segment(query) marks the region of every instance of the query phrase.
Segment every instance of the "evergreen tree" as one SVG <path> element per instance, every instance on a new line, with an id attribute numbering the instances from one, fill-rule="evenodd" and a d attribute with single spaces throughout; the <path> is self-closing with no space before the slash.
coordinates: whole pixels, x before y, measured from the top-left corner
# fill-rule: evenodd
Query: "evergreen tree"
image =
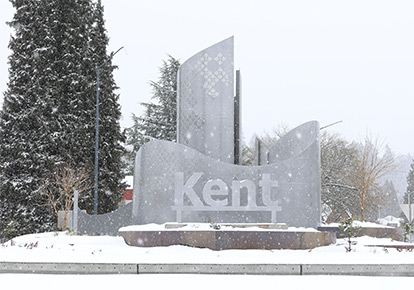
<path id="1" fill-rule="evenodd" d="M 99 173 L 98 177 L 99 185 L 98 213 L 105 213 L 116 209 L 126 186 L 123 182 L 123 178 L 121 157 L 124 153 L 124 148 L 121 144 L 125 142 L 125 137 L 121 130 L 120 124 L 121 112 L 121 108 L 119 104 L 119 95 L 115 94 L 116 86 L 113 76 L 113 70 L 117 68 L 110 59 L 106 65 L 101 68 L 100 73 L 100 92 L 99 97 L 100 101 L 99 122 Z M 105 28 L 104 13 L 104 9 L 100 0 L 95 5 L 94 21 L 91 31 L 91 39 L 89 45 L 93 52 L 92 59 L 95 66 L 89 75 L 93 77 L 90 83 L 96 84 L 96 67 L 102 64 L 110 57 L 107 53 L 106 47 L 108 46 L 109 39 Z M 87 98 L 93 103 L 88 107 L 91 109 L 88 116 L 89 124 L 86 135 L 84 134 L 84 138 L 85 150 L 91 151 L 87 154 L 89 163 L 87 168 L 90 168 L 91 176 L 94 169 L 94 154 L 96 105 L 95 98 Z M 82 209 L 85 209 L 92 214 L 93 209 L 93 192 L 91 191 L 85 202 L 80 205 Z M 95 96 L 97 88 L 93 87 L 91 95 Z"/>
<path id="2" fill-rule="evenodd" d="M 152 114 L 153 117 L 146 120 L 147 125 L 149 132 L 154 132 L 156 135 L 149 135 L 157 138 L 172 141 L 176 141 L 177 119 L 177 75 L 180 65 L 179 61 L 170 56 L 169 56 L 168 60 L 163 62 L 163 65 L 160 69 L 161 76 L 157 82 L 151 82 L 150 84 L 153 89 L 153 98 L 159 102 L 159 113 L 155 109 L 154 112 L 158 115 Z M 155 132 L 158 132 L 158 138 L 156 133 Z"/>
<path id="3" fill-rule="evenodd" d="M 410 198 L 411 204 L 414 204 L 414 160 L 413 160 L 410 166 L 410 168 L 409 172 L 407 176 L 407 188 L 405 193 L 404 194 L 404 199 L 403 203 L 406 204 L 408 204 L 408 197 L 410 193 Z"/>
<path id="4" fill-rule="evenodd" d="M 150 81 L 153 93 L 152 99 L 157 103 L 140 103 L 145 107 L 143 117 L 138 117 L 134 115 L 132 117 L 134 123 L 132 127 L 126 129 L 127 141 L 127 152 L 125 156 L 127 166 L 126 171 L 127 174 L 132 174 L 135 156 L 140 147 L 145 143 L 153 139 L 176 141 L 176 135 L 177 125 L 176 121 L 177 115 L 177 73 L 180 65 L 179 61 L 169 56 L 160 69 L 160 76 L 158 81 Z"/>
<path id="5" fill-rule="evenodd" d="M 242 165 L 247 166 L 251 166 L 255 165 L 255 150 L 254 146 L 249 146 L 245 144 L 243 144 L 242 147 Z"/>
<path id="6" fill-rule="evenodd" d="M 57 154 L 58 147 L 56 142 L 59 137 L 56 131 L 58 124 L 50 121 L 55 112 L 56 104 L 53 104 L 53 97 L 57 91 L 44 85 L 57 79 L 46 64 L 46 59 L 51 59 L 54 54 L 53 45 L 54 39 L 50 37 L 50 31 L 45 29 L 53 16 L 51 6 L 44 5 L 41 1 L 11 1 L 17 11 L 10 24 L 15 30 L 15 34 L 11 39 L 9 46 L 13 53 L 9 58 L 10 70 L 9 81 L 0 118 L 0 182 L 0 230 L 8 238 L 11 231 L 15 234 L 47 229 L 53 225 L 50 212 L 45 208 L 37 207 L 33 193 L 38 188 L 40 180 L 55 163 L 59 161 Z"/>
<path id="7" fill-rule="evenodd" d="M 127 136 L 125 152 L 123 158 L 123 171 L 125 175 L 133 175 L 135 157 L 140 147 L 145 143 L 144 140 L 148 140 L 144 136 L 142 130 L 142 118 L 138 117 L 134 114 L 132 114 L 133 125 L 125 130 L 126 136 Z"/>
<path id="8" fill-rule="evenodd" d="M 8 88 L 5 94 L 0 120 L 0 231 L 13 231 L 15 235 L 52 229 L 56 223 L 55 217 L 49 208 L 40 206 L 37 192 L 40 186 L 41 180 L 51 175 L 58 166 L 67 163 L 75 164 L 79 168 L 85 168 L 93 178 L 95 122 L 95 97 L 96 80 L 95 67 L 99 61 L 108 57 L 105 50 L 107 40 L 100 2 L 96 6 L 89 0 L 13 0 L 12 3 L 16 10 L 13 20 L 8 24 L 16 30 L 8 45 L 11 50 Z M 100 195 L 105 201 L 101 202 L 100 212 L 112 210 L 119 199 L 122 186 L 119 167 L 122 150 L 119 143 L 123 140 L 119 126 L 120 113 L 117 96 L 113 94 L 115 87 L 112 76 L 113 65 L 106 67 L 102 96 L 105 99 L 101 117 L 102 135 L 100 140 L 102 161 L 100 176 Z"/>
<path id="9" fill-rule="evenodd" d="M 382 206 L 381 204 L 380 213 L 380 217 L 384 217 L 389 216 L 399 217 L 402 213 L 399 203 L 397 195 L 396 190 L 392 181 L 387 179 L 383 186 L 382 187 L 382 193 L 384 200 Z"/>

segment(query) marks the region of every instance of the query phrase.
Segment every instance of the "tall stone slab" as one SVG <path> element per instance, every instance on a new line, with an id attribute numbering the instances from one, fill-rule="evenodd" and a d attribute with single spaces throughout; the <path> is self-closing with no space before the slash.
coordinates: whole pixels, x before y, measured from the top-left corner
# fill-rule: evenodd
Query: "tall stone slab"
<path id="1" fill-rule="evenodd" d="M 179 143 L 194 149 L 214 159 L 227 163 L 234 163 L 234 138 L 235 134 L 234 119 L 234 38 L 231 37 L 196 54 L 181 65 L 178 76 L 177 139 Z"/>

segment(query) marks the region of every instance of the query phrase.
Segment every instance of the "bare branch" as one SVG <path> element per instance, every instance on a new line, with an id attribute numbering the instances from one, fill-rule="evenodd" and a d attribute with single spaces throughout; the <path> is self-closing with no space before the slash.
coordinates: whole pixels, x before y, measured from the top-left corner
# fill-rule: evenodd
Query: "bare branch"
<path id="1" fill-rule="evenodd" d="M 377 204 L 381 203 L 381 198 L 373 198 L 372 192 L 381 178 L 396 170 L 398 167 L 394 156 L 390 155 L 385 155 L 381 157 L 379 153 L 383 151 L 383 143 L 377 138 L 373 140 L 371 136 L 367 135 L 363 146 L 360 150 L 360 155 L 357 161 L 356 170 L 354 174 L 354 186 L 358 189 L 358 193 L 360 201 L 361 219 L 364 220 L 364 213 L 365 203 L 369 200 Z"/>
<path id="2" fill-rule="evenodd" d="M 45 203 L 49 204 L 53 209 L 58 218 L 58 222 L 62 228 L 66 228 L 67 224 L 67 220 L 68 212 L 72 209 L 74 191 L 77 190 L 79 195 L 80 196 L 93 187 L 88 174 L 84 169 L 75 169 L 68 163 L 64 165 L 57 167 L 55 172 L 53 178 L 45 178 L 43 181 L 39 192 L 41 196 L 45 197 Z M 62 222 L 58 213 L 62 209 L 65 213 L 64 219 Z"/>

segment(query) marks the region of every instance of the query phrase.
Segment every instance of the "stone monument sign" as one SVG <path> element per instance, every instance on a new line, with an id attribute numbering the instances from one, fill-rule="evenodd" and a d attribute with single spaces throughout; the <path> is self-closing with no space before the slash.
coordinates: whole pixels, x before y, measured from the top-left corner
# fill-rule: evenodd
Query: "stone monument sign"
<path id="1" fill-rule="evenodd" d="M 237 223 L 285 223 L 291 226 L 316 228 L 320 222 L 320 170 L 319 125 L 316 121 L 306 123 L 294 129 L 276 143 L 273 147 L 263 150 L 261 160 L 256 166 L 243 166 L 235 164 L 236 140 L 239 135 L 237 123 L 235 116 L 239 116 L 239 100 L 235 99 L 233 36 L 198 53 L 183 64 L 179 70 L 178 87 L 178 130 L 177 137 L 178 143 L 156 140 L 146 143 L 138 152 L 135 161 L 132 224 L 138 224 L 176 222 Z"/>

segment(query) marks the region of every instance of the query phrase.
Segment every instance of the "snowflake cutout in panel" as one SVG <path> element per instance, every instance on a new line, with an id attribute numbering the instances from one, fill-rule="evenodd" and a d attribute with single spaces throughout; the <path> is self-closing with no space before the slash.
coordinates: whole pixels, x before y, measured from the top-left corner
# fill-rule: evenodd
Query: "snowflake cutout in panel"
<path id="1" fill-rule="evenodd" d="M 203 122 L 201 118 L 197 116 L 194 112 L 191 112 L 190 114 L 186 116 L 186 122 L 188 122 L 189 126 L 195 126 L 197 129 L 201 129 L 203 124 Z"/>
<path id="2" fill-rule="evenodd" d="M 162 163 L 159 164 L 164 164 L 164 169 L 169 172 L 174 173 L 174 164 L 178 162 L 178 157 L 176 153 L 177 152 L 167 152 L 164 148 L 163 150 L 159 150 L 157 153 L 160 157 Z M 169 174 L 172 175 L 174 174 Z"/>
<path id="3" fill-rule="evenodd" d="M 219 79 L 224 83 L 227 85 L 229 84 L 229 78 L 227 73 L 220 67 L 215 73 L 215 74 L 217 77 Z"/>
<path id="4" fill-rule="evenodd" d="M 189 105 L 189 106 L 193 108 L 196 106 L 197 102 L 197 101 L 193 94 L 192 95 L 192 90 L 190 82 L 182 82 L 182 89 L 180 89 L 184 92 L 186 92 L 185 94 L 181 94 L 181 97 L 185 99 L 185 103 Z"/>
<path id="5" fill-rule="evenodd" d="M 214 59 L 214 60 L 218 62 L 219 65 L 222 65 L 226 59 L 220 52 Z"/>
<path id="6" fill-rule="evenodd" d="M 219 80 L 219 78 L 213 74 L 211 72 L 210 75 L 207 79 L 207 81 L 211 86 L 215 86 Z"/>
<path id="7" fill-rule="evenodd" d="M 207 91 L 207 94 L 211 96 L 211 97 L 215 99 L 216 98 L 220 95 L 219 94 L 215 89 L 211 87 L 211 89 L 210 87 Z"/>
<path id="8" fill-rule="evenodd" d="M 213 73 L 206 67 L 199 73 L 204 76 L 205 80 L 206 79 Z"/>
<path id="9" fill-rule="evenodd" d="M 227 73 L 220 67 L 215 73 L 215 74 L 220 80 L 227 76 Z"/>
<path id="10" fill-rule="evenodd" d="M 214 99 L 218 97 L 220 94 L 215 90 L 211 84 L 212 83 L 207 82 L 205 83 L 204 83 L 203 87 L 207 95 L 208 95 Z"/>
<path id="11" fill-rule="evenodd" d="M 187 103 L 191 106 L 190 107 L 194 108 L 196 106 L 197 102 L 197 100 L 192 96 L 194 95 L 190 94 L 187 97 L 187 101 L 186 99 Z"/>
<path id="12" fill-rule="evenodd" d="M 206 52 L 201 59 L 202 63 L 205 65 L 207 65 L 212 59 Z"/>
<path id="13" fill-rule="evenodd" d="M 203 69 L 204 71 L 205 66 L 201 60 L 199 60 L 194 66 L 195 70 L 200 73 L 203 74 Z"/>
<path id="14" fill-rule="evenodd" d="M 215 72 L 214 74 L 206 68 L 204 70 L 204 77 L 206 80 L 206 81 L 203 86 L 203 87 L 209 91 L 208 94 L 211 96 L 216 97 L 218 96 L 218 93 L 209 93 L 212 90 L 216 91 L 212 88 L 219 82 L 219 78 L 216 76 Z"/>

